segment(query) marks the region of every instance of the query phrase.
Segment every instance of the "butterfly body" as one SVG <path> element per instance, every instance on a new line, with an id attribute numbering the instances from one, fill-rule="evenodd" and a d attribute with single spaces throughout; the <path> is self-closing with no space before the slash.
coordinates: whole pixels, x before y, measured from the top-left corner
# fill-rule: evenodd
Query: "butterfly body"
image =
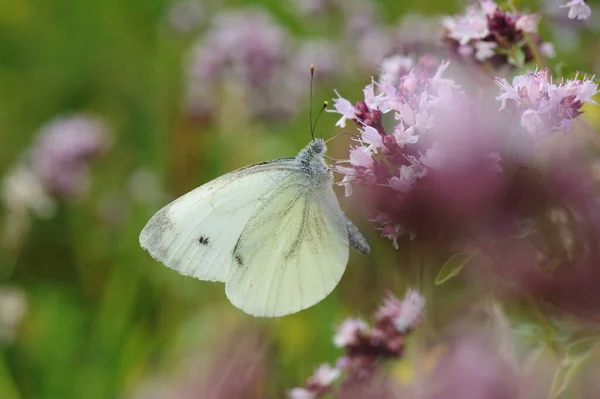
<path id="1" fill-rule="evenodd" d="M 341 210 L 333 189 L 333 177 L 324 160 L 326 145 L 322 139 L 314 139 L 294 158 L 280 159 L 252 165 L 224 175 L 193 190 L 164 207 L 151 218 L 140 234 L 140 244 L 156 259 L 178 272 L 204 280 L 225 282 L 227 296 L 233 304 L 247 313 L 259 316 L 273 317 L 297 312 L 315 304 L 327 296 L 339 282 L 347 264 L 350 245 L 362 253 L 369 253 L 368 244 L 357 229 Z"/>

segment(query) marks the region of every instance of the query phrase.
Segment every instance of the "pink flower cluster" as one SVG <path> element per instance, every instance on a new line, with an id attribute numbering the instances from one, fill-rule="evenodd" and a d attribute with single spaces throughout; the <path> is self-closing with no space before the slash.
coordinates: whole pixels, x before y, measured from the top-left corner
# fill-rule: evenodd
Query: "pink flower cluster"
<path id="1" fill-rule="evenodd" d="M 505 78 L 496 78 L 496 82 L 500 89 L 500 93 L 495 99 L 502 101 L 501 110 L 507 108 L 514 115 L 519 116 L 522 126 L 535 138 L 543 137 L 558 129 L 570 131 L 573 119 L 582 113 L 581 108 L 584 103 L 596 104 L 592 97 L 598 93 L 598 85 L 586 77 L 582 79 L 574 78 L 554 84 L 547 68 L 537 71 L 514 77 L 511 85 Z"/>
<path id="2" fill-rule="evenodd" d="M 425 298 L 415 290 L 409 290 L 402 301 L 389 294 L 375 313 L 373 327 L 359 319 L 350 318 L 339 325 L 333 341 L 336 346 L 344 349 L 345 353 L 337 362 L 335 369 L 326 364 L 319 367 L 303 388 L 294 388 L 288 392 L 290 399 L 312 399 L 321 397 L 333 390 L 332 384 L 345 372 L 345 378 L 342 385 L 351 385 L 372 375 L 381 360 L 401 357 L 404 351 L 406 336 L 416 328 L 422 319 L 425 308 Z"/>
<path id="3" fill-rule="evenodd" d="M 542 52 L 549 56 L 553 56 L 553 49 L 549 43 L 542 43 L 537 34 L 539 18 L 534 14 L 524 14 L 508 12 L 502 9 L 493 0 L 482 0 L 478 3 L 469 6 L 464 14 L 446 17 L 442 20 L 445 30 L 445 39 L 452 51 L 463 58 L 472 59 L 477 62 L 489 61 L 496 66 L 509 64 L 520 65 L 534 59 L 533 52 L 525 40 L 527 35 L 531 35 Z"/>
<path id="4" fill-rule="evenodd" d="M 59 196 L 70 197 L 78 195 L 86 191 L 89 185 L 88 162 L 96 155 L 105 150 L 109 143 L 107 135 L 107 129 L 103 121 L 99 119 L 82 115 L 57 118 L 41 128 L 37 141 L 31 151 L 31 163 L 33 172 L 39 177 L 49 191 Z"/>
<path id="5" fill-rule="evenodd" d="M 354 105 L 339 95 L 334 101 L 335 112 L 342 115 L 336 126 L 344 127 L 347 119 L 352 119 L 359 126 L 360 136 L 353 140 L 358 144 L 350 150 L 349 160 L 336 166 L 336 170 L 345 176 L 340 184 L 344 186 L 347 197 L 352 194 L 353 185 L 370 186 L 377 205 L 374 218 L 381 226 L 382 235 L 393 240 L 396 248 L 398 237 L 407 234 L 414 236 L 419 229 L 406 220 L 405 216 L 414 215 L 413 206 L 420 198 L 418 187 L 436 175 L 436 171 L 442 172 L 446 170 L 454 152 L 461 148 L 455 145 L 461 141 L 459 135 L 448 141 L 450 131 L 446 131 L 440 139 L 436 127 L 457 118 L 468 119 L 469 105 L 466 95 L 454 81 L 443 76 L 449 64 L 445 62 L 438 66 L 430 57 L 423 57 L 413 69 L 410 63 L 400 58 L 391 59 L 383 64 L 382 77 L 379 82 L 373 82 L 364 89 L 364 100 Z M 486 152 L 483 159 L 489 170 L 498 170 L 498 158 L 492 153 Z"/>
<path id="6" fill-rule="evenodd" d="M 492 95 L 484 90 L 485 100 L 471 101 L 472 94 L 465 91 L 452 79 L 445 77 L 449 63 L 437 64 L 427 57 L 423 57 L 414 66 L 403 57 L 393 57 L 382 64 L 381 78 L 364 87 L 364 100 L 354 104 L 338 95 L 331 112 L 342 114 L 336 126 L 345 127 L 347 120 L 354 120 L 361 135 L 354 137 L 348 160 L 338 163 L 335 169 L 344 176 L 340 184 L 344 186 L 347 197 L 352 194 L 354 186 L 367 186 L 373 220 L 378 224 L 383 236 L 391 239 L 398 249 L 398 238 L 404 235 L 426 237 L 430 234 L 459 237 L 464 228 L 488 223 L 487 217 L 498 218 L 498 212 L 508 212 L 498 208 L 499 201 L 510 201 L 512 185 L 508 184 L 520 162 L 528 163 L 528 159 L 515 159 L 515 152 L 528 153 L 532 148 L 523 147 L 523 137 L 542 136 L 558 128 L 566 129 L 570 127 L 572 119 L 580 115 L 583 102 L 595 103 L 592 98 L 598 87 L 589 79 L 573 79 L 556 84 L 551 83 L 547 70 L 516 76 L 511 86 L 505 79 L 495 79 L 502 89 L 496 98 L 504 103 L 502 107 L 518 115 L 527 133 L 520 127 L 507 124 L 491 103 Z"/>

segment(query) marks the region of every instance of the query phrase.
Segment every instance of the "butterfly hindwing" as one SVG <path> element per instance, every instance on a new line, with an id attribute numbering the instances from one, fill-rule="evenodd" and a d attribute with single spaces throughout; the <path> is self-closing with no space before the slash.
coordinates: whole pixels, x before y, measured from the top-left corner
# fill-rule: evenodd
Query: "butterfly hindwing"
<path id="1" fill-rule="evenodd" d="M 290 178 L 291 184 L 281 188 L 253 214 L 242 232 L 233 252 L 234 261 L 231 274 L 226 284 L 226 294 L 233 304 L 248 313 L 258 316 L 280 316 L 296 312 L 311 306 L 323 299 L 333 290 L 341 278 L 348 260 L 348 234 L 345 219 L 331 186 L 311 187 L 304 174 L 297 174 Z"/>

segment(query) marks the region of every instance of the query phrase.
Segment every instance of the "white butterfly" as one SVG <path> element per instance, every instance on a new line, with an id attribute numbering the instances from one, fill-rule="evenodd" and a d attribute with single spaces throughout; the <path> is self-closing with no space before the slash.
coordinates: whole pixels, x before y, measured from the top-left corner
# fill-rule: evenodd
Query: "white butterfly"
<path id="1" fill-rule="evenodd" d="M 296 157 L 265 162 L 242 168 L 211 181 L 182 196 L 164 207 L 151 218 L 140 234 L 140 244 L 156 259 L 182 274 L 192 276 L 202 280 L 225 282 L 226 295 L 233 305 L 252 315 L 270 317 L 287 315 L 309 307 L 324 299 L 336 286 L 344 273 L 349 255 L 349 245 L 366 255 L 370 250 L 366 240 L 341 210 L 333 189 L 333 177 L 324 160 L 326 145 L 322 139 L 313 139 Z"/>

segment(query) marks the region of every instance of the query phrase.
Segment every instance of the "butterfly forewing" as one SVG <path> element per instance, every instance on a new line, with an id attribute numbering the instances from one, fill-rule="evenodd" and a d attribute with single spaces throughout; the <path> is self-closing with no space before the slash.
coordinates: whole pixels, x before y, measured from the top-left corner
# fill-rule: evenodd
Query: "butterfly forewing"
<path id="1" fill-rule="evenodd" d="M 341 278 L 348 260 L 348 235 L 344 217 L 331 186 L 311 187 L 306 174 L 298 173 L 291 177 L 288 184 L 279 188 L 268 201 L 261 205 L 250 218 L 234 248 L 232 271 L 226 285 L 227 296 L 233 304 L 248 313 L 258 316 L 280 316 L 296 312 L 311 306 L 323 299 L 333 290 Z"/>
<path id="2" fill-rule="evenodd" d="M 146 225 L 140 235 L 140 244 L 156 259 L 183 274 L 188 275 L 204 280 L 225 282 L 229 276 L 233 259 L 233 249 L 251 217 L 276 191 L 277 187 L 285 186 L 290 177 L 294 174 L 293 160 L 283 159 L 266 163 L 258 164 L 235 171 L 220 177 L 188 193 L 167 205 L 154 215 Z"/>

